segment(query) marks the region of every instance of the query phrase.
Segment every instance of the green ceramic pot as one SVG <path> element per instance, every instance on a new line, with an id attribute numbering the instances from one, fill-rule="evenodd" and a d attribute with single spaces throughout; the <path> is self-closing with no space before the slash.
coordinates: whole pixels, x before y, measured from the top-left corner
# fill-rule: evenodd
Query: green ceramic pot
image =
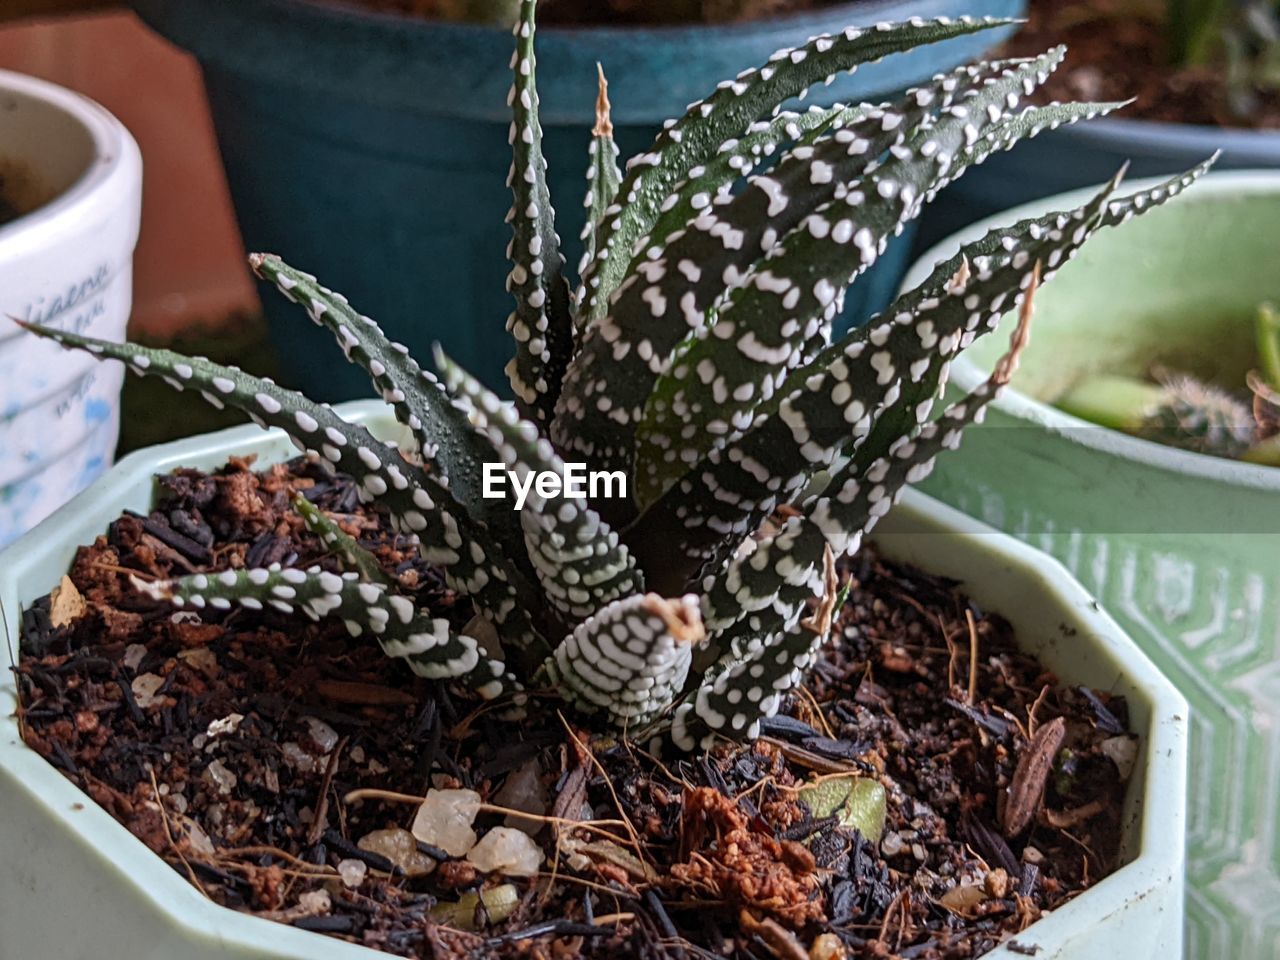
<path id="1" fill-rule="evenodd" d="M 1082 588 L 1054 561 L 924 496 L 911 492 L 877 528 L 875 539 L 882 556 L 960 581 L 973 601 L 1008 617 L 1021 643 L 1067 684 L 1084 684 L 1125 697 L 1140 750 L 1126 796 L 1120 870 L 986 955 L 987 960 L 1092 960 L 1120 950 L 1128 960 L 1166 960 L 1180 952 L 1181 922 L 1187 703 Z M 0 957 L 39 960 L 386 960 L 388 954 L 217 906 L 198 891 L 19 738 L 14 678 L 6 669 L 0 679 Z M 262 465 L 297 455 L 284 433 L 241 427 L 135 452 L 58 513 L 0 554 L 0 642 L 9 658 L 16 658 L 21 609 L 54 586 L 73 560 L 77 544 L 91 542 L 123 509 L 148 510 L 153 502 L 153 476 L 185 465 L 212 470 L 233 455 L 255 454 Z M 349 422 L 362 422 L 380 438 L 402 440 L 405 432 L 381 403 L 365 401 L 339 408 Z"/>
<path id="2" fill-rule="evenodd" d="M 928 492 L 1053 554 L 1077 575 L 1189 698 L 1194 716 L 1190 775 L 1188 957 L 1280 958 L 1280 524 L 1280 468 L 1246 465 L 1164 447 L 1087 424 L 1048 405 L 1081 375 L 1103 371 L 1141 374 L 1154 362 L 1239 384 L 1253 360 L 1251 318 L 1260 300 L 1280 298 L 1280 172 L 1214 174 L 1174 203 L 1097 237 L 1037 295 L 1032 341 L 1013 386 L 955 454 L 941 460 Z M 927 253 L 908 275 L 907 286 L 918 284 L 932 264 L 996 224 L 1077 205 L 1089 191 L 1048 198 L 972 226 Z M 999 334 L 980 340 L 952 370 L 957 389 L 975 387 L 1006 345 Z"/>

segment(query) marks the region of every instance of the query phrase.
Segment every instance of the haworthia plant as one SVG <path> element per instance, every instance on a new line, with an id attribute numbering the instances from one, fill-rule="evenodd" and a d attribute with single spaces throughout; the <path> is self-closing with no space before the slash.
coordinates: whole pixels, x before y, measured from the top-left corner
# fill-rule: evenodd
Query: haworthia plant
<path id="1" fill-rule="evenodd" d="M 332 334 L 408 429 L 403 450 L 296 393 L 206 360 L 34 326 L 33 332 L 167 380 L 287 432 L 309 456 L 355 477 L 363 500 L 379 502 L 492 628 L 462 633 L 415 607 L 339 523 L 303 500 L 296 507 L 346 573 L 315 568 L 212 571 L 139 588 L 177 604 L 217 610 L 238 604 L 342 618 L 354 637 L 370 637 L 423 676 L 459 679 L 484 696 L 541 684 L 619 728 L 665 730 L 682 747 L 753 735 L 799 681 L 829 635 L 840 595 L 836 563 L 854 550 L 905 488 L 920 479 L 1006 384 L 1026 337 L 1031 295 L 1096 231 L 1158 206 L 1202 175 L 1208 163 L 1149 191 L 1117 198 L 1118 178 L 1077 209 L 1015 224 L 968 245 L 869 324 L 834 340 L 831 331 L 845 291 L 938 190 L 992 153 L 1051 127 L 1107 112 L 1117 104 L 1021 105 L 1064 55 L 970 65 L 934 78 L 894 103 L 843 105 L 793 113 L 782 108 L 810 85 L 895 52 L 998 25 L 1002 21 L 914 20 L 818 37 L 728 81 L 667 126 L 650 149 L 618 171 L 602 72 L 590 156 L 580 286 L 571 290 L 550 203 L 539 127 L 534 46 L 535 1 L 522 0 L 513 62 L 510 278 L 514 356 L 508 370 L 514 402 L 502 399 L 439 354 L 432 375 L 339 295 L 274 256 L 254 255 L 252 267 Z M 931 419 L 951 359 L 1011 310 L 1022 310 L 1011 350 L 987 383 Z M 579 491 L 572 480 L 576 467 L 594 478 Z"/>

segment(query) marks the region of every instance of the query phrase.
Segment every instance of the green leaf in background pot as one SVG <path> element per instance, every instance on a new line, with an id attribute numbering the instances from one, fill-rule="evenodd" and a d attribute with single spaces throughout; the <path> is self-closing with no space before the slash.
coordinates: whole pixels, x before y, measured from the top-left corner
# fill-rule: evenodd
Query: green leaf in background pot
<path id="1" fill-rule="evenodd" d="M 1258 354 L 1263 377 L 1273 389 L 1280 390 L 1280 314 L 1272 303 L 1263 303 L 1258 306 L 1256 325 Z"/>

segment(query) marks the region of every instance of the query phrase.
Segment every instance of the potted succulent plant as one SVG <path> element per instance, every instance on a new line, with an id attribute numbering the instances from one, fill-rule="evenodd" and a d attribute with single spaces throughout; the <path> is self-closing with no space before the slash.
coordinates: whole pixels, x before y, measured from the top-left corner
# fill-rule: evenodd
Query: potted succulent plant
<path id="1" fill-rule="evenodd" d="M 530 949 L 645 955 L 659 941 L 744 957 L 755 943 L 826 958 L 948 943 L 968 953 L 1092 956 L 1118 943 L 1155 957 L 1178 949 L 1185 705 L 1059 569 L 925 503 L 879 551 L 852 553 L 908 485 L 924 477 L 1013 375 L 1026 343 L 1035 289 L 1101 227 L 1116 224 L 1180 194 L 1203 168 L 1124 197 L 1114 181 L 1071 210 L 993 230 L 935 270 L 864 331 L 832 335 L 841 291 L 873 262 L 898 224 L 987 153 L 1111 105 L 1022 106 L 1061 50 L 942 73 L 892 105 L 836 108 L 814 136 L 798 125 L 767 172 L 723 191 L 752 124 L 805 84 L 885 51 L 971 28 L 964 20 L 853 28 L 789 49 L 695 104 L 622 177 L 603 109 L 595 131 L 584 283 L 576 295 L 565 277 L 540 153 L 532 0 L 525 0 L 513 66 L 512 404 L 490 392 L 440 351 L 438 380 L 341 296 L 276 256 L 254 254 L 252 266 L 336 339 L 372 380 L 400 426 L 366 406 L 338 410 L 245 372 L 168 352 L 26 323 L 32 332 L 246 412 L 289 438 L 305 457 L 256 474 L 234 453 L 281 460 L 280 434 L 249 444 L 240 431 L 140 456 L 0 562 L 19 704 L 0 753 L 7 807 L 22 818 L 1 833 L 6 936 L 76 957 L 111 936 L 114 948 L 170 956 L 359 956 L 353 943 L 418 956 L 514 956 Z M 990 376 L 933 421 L 929 401 L 948 362 L 1013 304 L 1020 310 L 1012 343 Z M 36 905 L 91 884 L 94 923 L 82 930 Z"/>
<path id="2" fill-rule="evenodd" d="M 505 346 L 500 329 L 510 307 L 502 288 L 508 116 L 505 100 L 511 2 L 337 3 L 320 0 L 133 0 L 145 21 L 200 60 L 239 224 L 247 245 L 306 263 L 381 319 L 391 333 L 422 356 L 436 340 L 491 387 L 500 383 Z M 550 15 L 567 6 L 586 19 L 544 28 L 540 91 L 549 183 L 560 197 L 580 190 L 596 95 L 597 61 L 604 66 L 615 102 L 614 136 L 625 157 L 642 153 L 667 117 L 676 116 L 716 83 L 754 66 L 776 49 L 841 29 L 916 16 L 1017 17 L 1026 0 L 884 0 L 793 5 L 775 2 L 631 4 L 627 20 L 603 4 L 558 3 L 543 4 Z M 813 91 L 809 104 L 877 100 L 980 54 L 1008 33 L 1008 28 L 953 37 L 905 58 L 894 57 Z M 329 370 L 280 305 L 269 298 L 264 305 L 289 383 L 325 400 L 363 396 L 364 384 L 353 372 Z M 910 258 L 910 237 L 896 242 L 847 303 L 849 315 L 864 318 L 888 302 Z M 713 9 L 731 22 L 646 22 L 637 12 L 661 9 L 679 17 Z M 586 220 L 581 208 L 565 206 L 561 231 L 576 236 Z M 345 236 L 340 256 L 330 239 Z"/>
<path id="3" fill-rule="evenodd" d="M 1214 173 L 1188 200 L 1093 243 L 1038 301 L 1037 342 L 1028 352 L 1020 389 L 996 402 L 987 422 L 927 485 L 929 492 L 1052 553 L 1076 573 L 1190 699 L 1195 717 L 1192 751 L 1192 804 L 1189 840 L 1189 955 L 1265 955 L 1279 933 L 1273 913 L 1253 907 L 1252 894 L 1276 888 L 1280 862 L 1271 846 L 1276 770 L 1261 760 L 1276 750 L 1275 664 L 1280 656 L 1280 596 L 1275 589 L 1276 556 L 1280 555 L 1280 469 L 1154 442 L 1173 439 L 1168 413 L 1177 411 L 1178 433 L 1215 432 L 1215 420 L 1245 452 L 1257 427 L 1248 406 L 1232 414 L 1237 400 L 1200 388 L 1172 397 L 1147 423 L 1166 423 L 1154 436 L 1104 429 L 1058 407 L 1065 402 L 1092 416 L 1117 413 L 1108 382 L 1143 395 L 1147 388 L 1125 386 L 1159 365 L 1245 395 L 1246 373 L 1268 369 L 1257 320 L 1259 304 L 1280 296 L 1274 216 L 1280 208 L 1280 175 L 1268 172 Z M 994 355 L 982 343 L 953 367 L 953 381 L 960 390 L 982 381 Z M 906 282 L 926 276 L 931 260 L 982 234 L 988 224 L 979 223 L 945 242 L 914 267 Z M 1029 217 L 1085 195 L 1069 193 L 1006 214 Z"/>
<path id="4" fill-rule="evenodd" d="M 1129 162 L 1134 176 L 1166 175 L 1221 150 L 1220 168 L 1234 169 L 1280 167 L 1280 72 L 1280 7 L 1272 0 L 1158 0 L 1149 4 L 1109 0 L 1037 0 L 1029 5 L 1029 24 L 1007 47 L 1012 52 L 1031 50 L 1047 36 L 1068 44 L 1078 53 L 1071 68 L 1058 77 L 1046 95 L 1062 99 L 1107 97 L 1114 91 L 1136 100 L 1124 117 L 1107 118 L 1067 130 L 989 165 L 937 204 L 921 227 L 921 243 L 927 246 L 969 223 L 1014 205 L 1103 181 L 1122 162 Z"/>
<path id="5" fill-rule="evenodd" d="M 123 338 L 130 309 L 132 256 L 138 233 L 141 197 L 141 163 L 137 146 L 125 128 L 97 104 L 55 85 L 8 71 L 0 71 L 0 270 L 0 314 L 113 339 Z M 71 361 L 10 328 L 0 332 L 0 544 L 8 543 L 74 495 L 111 464 L 118 430 L 120 374 L 91 363 Z"/>

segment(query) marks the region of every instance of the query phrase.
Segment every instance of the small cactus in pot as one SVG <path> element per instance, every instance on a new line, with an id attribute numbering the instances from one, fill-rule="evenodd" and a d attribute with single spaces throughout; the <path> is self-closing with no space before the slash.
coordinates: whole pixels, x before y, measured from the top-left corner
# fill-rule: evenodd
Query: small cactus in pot
<path id="1" fill-rule="evenodd" d="M 1272 304 L 1264 303 L 1257 308 L 1254 323 L 1259 369 L 1246 373 L 1242 391 L 1239 384 L 1206 382 L 1193 375 L 1153 364 L 1149 379 L 1121 373 L 1099 373 L 1086 376 L 1070 386 L 1055 402 L 1062 410 L 1098 425 L 1125 432 L 1141 438 L 1195 453 L 1268 465 L 1280 465 L 1280 316 Z"/>
<path id="2" fill-rule="evenodd" d="M 831 630 L 840 593 L 835 561 L 852 552 L 905 487 L 922 478 L 1007 382 L 1026 337 L 1031 296 L 1092 234 L 1179 194 L 1208 164 L 1141 194 L 1116 196 L 1118 178 L 1078 209 L 1015 224 L 969 245 L 867 326 L 839 337 L 832 333 L 845 289 L 941 188 L 992 153 L 1045 129 L 1106 113 L 1118 104 L 1022 105 L 1064 55 L 1058 48 L 1036 58 L 976 64 L 939 76 L 892 104 L 782 110 L 811 85 L 887 55 L 997 25 L 998 21 L 912 20 L 816 38 L 728 81 L 667 126 L 651 148 L 619 171 L 602 89 L 589 166 L 588 225 L 579 283 L 570 285 L 546 183 L 535 76 L 533 0 L 523 0 L 513 61 L 510 273 L 513 401 L 503 400 L 438 352 L 432 375 L 340 295 L 274 256 L 253 255 L 252 268 L 333 335 L 349 360 L 363 368 L 407 429 L 403 444 L 384 442 L 296 392 L 207 360 L 32 326 L 33 331 L 242 410 L 261 425 L 283 429 L 307 455 L 355 477 L 364 500 L 379 502 L 490 626 L 462 632 L 416 608 L 330 518 L 300 502 L 306 523 L 332 544 L 345 569 L 233 569 L 138 588 L 187 608 L 271 607 L 343 620 L 354 638 L 372 639 L 423 677 L 456 679 L 486 697 L 548 685 L 579 709 L 633 734 L 664 731 L 681 748 L 752 737 L 797 684 Z M 1015 308 L 1023 312 L 1009 353 L 984 385 L 930 419 L 952 357 Z"/>

